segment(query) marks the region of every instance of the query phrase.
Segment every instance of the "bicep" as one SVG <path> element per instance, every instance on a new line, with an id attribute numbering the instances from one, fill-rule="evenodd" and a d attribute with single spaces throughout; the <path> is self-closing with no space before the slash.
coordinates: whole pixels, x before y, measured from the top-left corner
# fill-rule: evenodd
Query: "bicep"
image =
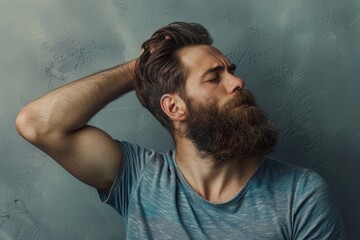
<path id="1" fill-rule="evenodd" d="M 119 169 L 122 157 L 122 153 L 120 145 L 105 132 L 97 128 L 90 126 L 86 126 L 71 133 L 70 133 L 53 137 L 52 142 L 39 147 L 62 166 L 67 171 L 78 179 L 85 183 L 98 189 L 103 192 L 108 193 Z"/>

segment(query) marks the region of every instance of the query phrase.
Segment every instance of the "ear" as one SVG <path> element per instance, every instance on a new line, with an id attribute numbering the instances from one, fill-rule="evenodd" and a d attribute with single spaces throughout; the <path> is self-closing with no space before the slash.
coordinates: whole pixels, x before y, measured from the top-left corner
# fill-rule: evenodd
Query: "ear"
<path id="1" fill-rule="evenodd" d="M 160 100 L 160 104 L 162 109 L 168 116 L 172 121 L 181 121 L 185 119 L 186 113 L 186 105 L 184 101 L 176 94 L 169 94 L 167 93 L 162 96 Z"/>

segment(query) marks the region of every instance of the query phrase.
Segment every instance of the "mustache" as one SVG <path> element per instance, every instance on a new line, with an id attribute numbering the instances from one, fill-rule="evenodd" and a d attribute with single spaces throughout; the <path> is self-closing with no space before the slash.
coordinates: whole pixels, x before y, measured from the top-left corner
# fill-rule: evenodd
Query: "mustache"
<path id="1" fill-rule="evenodd" d="M 245 104 L 251 106 L 257 106 L 256 103 L 254 95 L 248 90 L 244 89 L 242 89 L 238 91 L 238 92 L 234 97 L 234 98 L 230 100 L 225 104 L 225 108 L 231 108 L 243 105 Z"/>

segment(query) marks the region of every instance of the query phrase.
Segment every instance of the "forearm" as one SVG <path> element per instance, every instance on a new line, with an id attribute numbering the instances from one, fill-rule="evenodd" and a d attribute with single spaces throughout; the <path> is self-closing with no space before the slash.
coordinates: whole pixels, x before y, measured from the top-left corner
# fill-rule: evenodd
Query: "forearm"
<path id="1" fill-rule="evenodd" d="M 31 136 L 45 134 L 50 132 L 54 132 L 66 134 L 83 127 L 90 119 L 94 115 L 107 104 L 123 94 L 133 89 L 134 72 L 135 60 L 129 62 L 84 78 L 66 85 L 43 96 L 26 106 L 20 113 L 17 120 L 17 127 L 24 125 L 23 130 Z"/>

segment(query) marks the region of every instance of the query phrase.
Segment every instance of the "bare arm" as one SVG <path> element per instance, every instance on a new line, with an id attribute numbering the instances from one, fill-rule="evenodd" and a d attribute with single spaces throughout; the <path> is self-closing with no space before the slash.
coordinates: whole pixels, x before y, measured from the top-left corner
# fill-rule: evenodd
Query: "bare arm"
<path id="1" fill-rule="evenodd" d="M 123 94 L 133 89 L 135 59 L 124 64 L 98 73 L 68 84 L 43 96 L 24 107 L 20 112 L 16 120 L 16 126 L 18 131 L 23 137 L 46 153 L 77 178 L 82 181 L 105 192 L 109 191 L 121 162 L 121 150 L 118 145 L 110 136 L 100 129 L 87 125 L 88 120 L 93 116 L 108 103 L 114 100 Z"/>

